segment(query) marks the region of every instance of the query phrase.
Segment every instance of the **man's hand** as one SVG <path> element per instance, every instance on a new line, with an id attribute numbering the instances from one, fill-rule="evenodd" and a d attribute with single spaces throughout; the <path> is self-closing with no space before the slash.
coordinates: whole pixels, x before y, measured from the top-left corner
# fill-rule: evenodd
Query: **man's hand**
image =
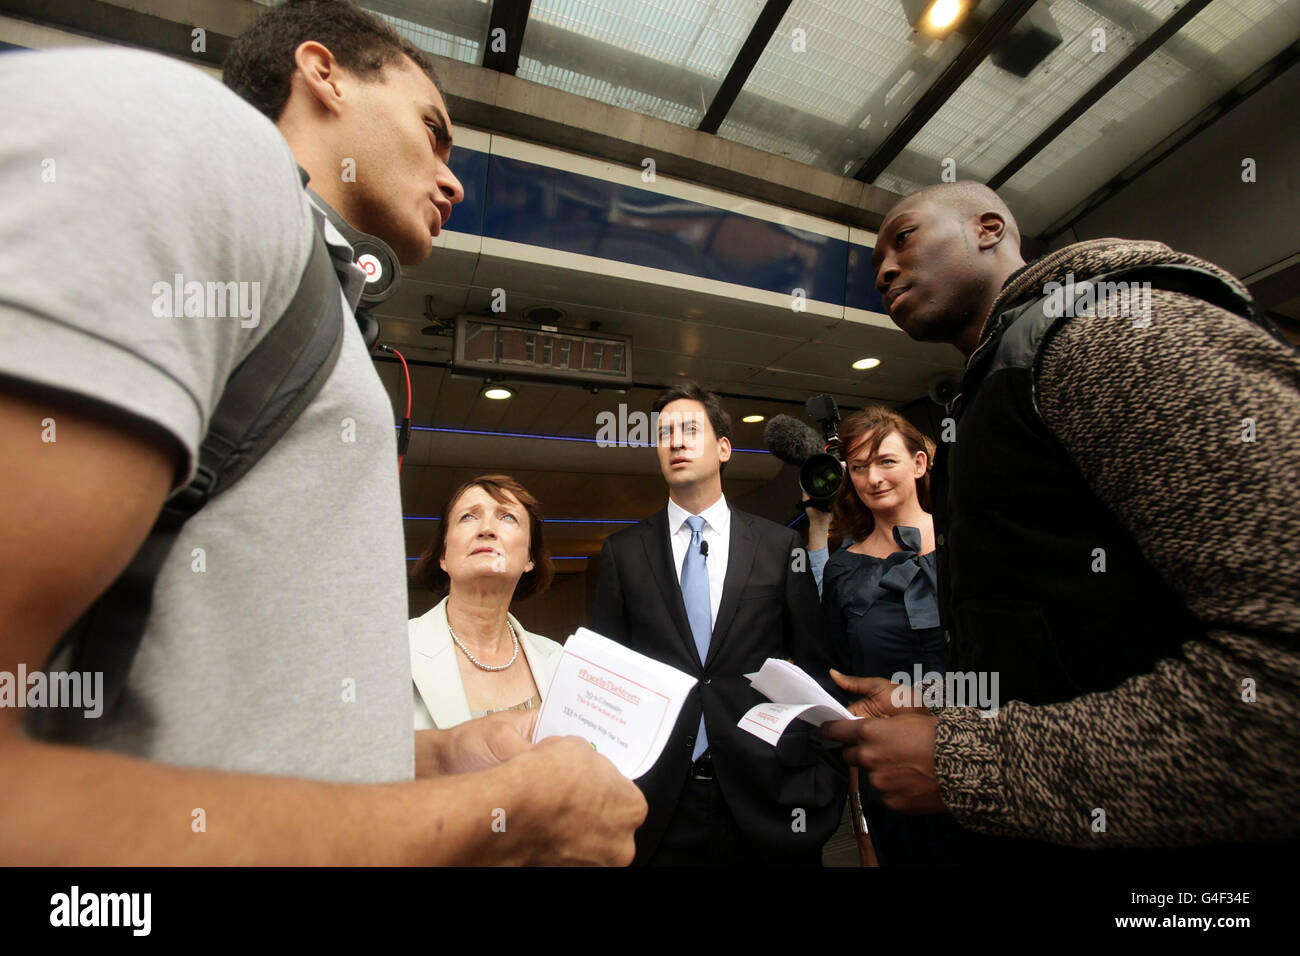
<path id="1" fill-rule="evenodd" d="M 506 765 L 524 774 L 538 813 L 520 825 L 531 845 L 530 863 L 549 865 L 602 865 L 627 866 L 635 855 L 634 833 L 647 817 L 647 803 L 638 787 L 620 774 L 611 762 L 594 750 L 589 742 L 577 737 L 553 737 L 544 740 Z"/>
<path id="2" fill-rule="evenodd" d="M 416 760 L 416 777 L 426 777 L 441 774 L 466 773 L 493 767 L 532 748 L 530 741 L 536 711 L 506 711 L 467 721 L 446 730 L 416 731 L 415 736 Z"/>
<path id="3" fill-rule="evenodd" d="M 884 678 L 848 676 L 831 668 L 830 673 L 833 680 L 839 687 L 860 697 L 846 706 L 849 711 L 859 717 L 890 717 L 906 713 L 926 713 L 926 709 L 920 706 L 919 689 L 896 684 Z"/>
<path id="4" fill-rule="evenodd" d="M 821 732 L 825 737 L 845 744 L 842 757 L 846 763 L 866 769 L 870 784 L 878 791 L 889 808 L 908 814 L 947 813 L 939 793 L 934 763 L 934 744 L 937 719 L 928 713 L 905 713 L 895 717 L 832 721 L 822 725 Z"/>

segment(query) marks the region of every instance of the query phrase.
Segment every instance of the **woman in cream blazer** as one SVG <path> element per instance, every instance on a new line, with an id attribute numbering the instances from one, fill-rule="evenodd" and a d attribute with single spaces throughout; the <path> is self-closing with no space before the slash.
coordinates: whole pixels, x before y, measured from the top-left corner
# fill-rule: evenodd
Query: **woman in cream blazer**
<path id="1" fill-rule="evenodd" d="M 536 500 L 515 480 L 505 475 L 480 476 L 456 490 L 444 509 L 434 537 L 411 575 L 417 583 L 448 591 L 448 596 L 427 613 L 409 622 L 415 730 L 444 729 L 485 714 L 505 710 L 530 710 L 539 707 L 560 658 L 561 644 L 525 630 L 509 609 L 510 603 L 540 592 L 548 586 L 554 573 L 542 536 L 542 519 Z"/>
<path id="2" fill-rule="evenodd" d="M 414 688 L 415 729 L 445 729 L 484 714 L 471 711 L 460 675 L 456 655 L 461 653 L 448 631 L 445 599 L 424 615 L 409 622 L 411 665 Z M 544 695 L 558 662 L 563 646 L 553 640 L 527 632 L 511 613 L 509 620 L 519 637 L 521 653 L 540 693 Z"/>

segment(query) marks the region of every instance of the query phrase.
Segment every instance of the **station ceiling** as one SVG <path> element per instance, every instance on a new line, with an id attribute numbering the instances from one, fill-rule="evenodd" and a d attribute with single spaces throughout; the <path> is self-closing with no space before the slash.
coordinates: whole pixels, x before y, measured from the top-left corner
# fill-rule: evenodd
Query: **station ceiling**
<path id="1" fill-rule="evenodd" d="M 939 32 L 929 26 L 926 0 L 361 0 L 424 49 L 743 144 L 902 195 L 947 176 L 990 183 L 1017 211 L 1024 234 L 1049 239 L 1226 109 L 1242 81 L 1282 58 L 1289 66 L 1300 31 L 1300 0 L 935 0 L 960 14 L 952 26 Z"/>
<path id="2" fill-rule="evenodd" d="M 1000 190 L 1040 249 L 1296 61 L 1300 43 L 1300 0 L 978 0 L 957 29 L 932 38 L 919 27 L 925 0 L 360 0 L 423 49 L 464 64 L 456 123 L 636 168 L 645 143 L 629 125 L 608 131 L 607 152 L 470 119 L 503 114 L 500 102 L 475 103 L 487 75 L 511 95 L 512 122 L 530 105 L 599 114 L 599 123 L 636 119 L 658 143 L 674 123 L 685 136 L 663 152 L 665 164 L 695 148 L 696 172 L 718 157 L 709 187 L 779 206 L 782 197 L 751 191 L 778 179 L 804 203 L 801 211 L 866 230 L 894 196 L 942 179 L 949 159 L 956 178 L 987 182 Z M 648 411 L 660 385 L 690 376 L 717 388 L 736 422 L 737 454 L 725 475 L 727 496 L 743 509 L 786 523 L 799 514 L 793 470 L 763 452 L 762 423 L 743 423 L 744 416 L 801 415 L 804 397 L 830 391 L 847 410 L 872 401 L 928 407 L 927 384 L 962 367 L 955 349 L 912 342 L 895 328 L 851 322 L 795 322 L 724 298 L 705 302 L 639 288 L 633 299 L 611 278 L 574 272 L 564 283 L 515 266 L 510 287 L 512 313 L 543 305 L 564 312 L 567 324 L 626 335 L 637 343 L 637 384 L 625 390 L 594 390 L 544 383 L 517 383 L 515 398 L 499 403 L 450 368 L 450 339 L 429 333 L 429 314 L 481 313 L 493 282 L 477 281 L 445 256 L 405 273 L 402 290 L 381 309 L 385 338 L 411 358 L 412 415 L 418 428 L 401 475 L 408 556 L 422 551 L 448 492 L 472 475 L 509 470 L 543 501 L 559 571 L 583 572 L 606 534 L 662 507 L 665 493 L 653 450 L 597 447 L 593 437 L 602 414 Z M 230 43 L 268 3 L 257 0 L 0 0 L 0 10 L 25 20 L 8 22 L 3 39 L 28 47 L 98 38 L 161 50 L 190 59 L 193 24 L 205 23 L 210 43 L 199 64 L 215 71 Z M 1260 203 L 1207 220 L 1219 197 L 1186 196 L 1201 207 L 1191 226 L 1233 240 L 1273 209 Z M 1262 282 L 1283 286 L 1270 309 L 1298 315 L 1296 248 L 1293 243 L 1266 261 L 1242 263 L 1241 274 L 1278 262 Z M 400 418 L 406 379 L 395 362 L 376 365 Z M 1241 156 L 1223 154 L 1223 176 L 1239 177 Z M 851 363 L 867 355 L 884 359 L 880 367 L 858 373 Z M 707 143 L 735 145 L 735 156 L 711 150 Z M 820 195 L 838 207 L 808 208 Z M 581 126 L 567 113 L 553 122 Z"/>

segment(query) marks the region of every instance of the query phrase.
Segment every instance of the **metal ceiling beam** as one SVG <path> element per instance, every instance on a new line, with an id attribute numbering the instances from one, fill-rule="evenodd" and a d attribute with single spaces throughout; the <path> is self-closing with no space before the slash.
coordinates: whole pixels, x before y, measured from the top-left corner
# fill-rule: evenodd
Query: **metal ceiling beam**
<path id="1" fill-rule="evenodd" d="M 1132 0 L 1078 0 L 1086 7 L 1137 37 L 1148 35 L 1159 28 L 1163 19 L 1138 5 Z M 1164 45 L 1162 52 L 1188 69 L 1196 72 L 1205 78 L 1222 79 L 1227 75 L 1224 65 L 1203 47 L 1182 36 L 1172 36 Z"/>
<path id="2" fill-rule="evenodd" d="M 493 0 L 487 34 L 484 42 L 482 66 L 512 75 L 517 72 L 519 60 L 531 6 L 531 0 Z M 493 49 L 504 39 L 504 49 L 499 50 Z M 503 31 L 501 36 L 495 36 L 497 30 Z"/>
<path id="3" fill-rule="evenodd" d="M 543 21 L 532 21 L 528 27 L 531 47 L 544 52 L 545 58 L 572 72 L 682 105 L 697 101 L 707 79 L 701 72 L 686 69 L 666 70 L 661 60 L 631 51 L 620 51 L 618 57 L 609 56 L 608 44 Z M 902 75 L 898 74 L 883 84 L 848 125 L 832 122 L 812 113 L 799 114 L 796 125 L 801 140 L 830 157 L 849 154 L 854 145 L 848 138 L 869 112 L 879 113 L 884 96 Z M 738 81 L 737 94 L 719 123 L 727 118 L 758 129 L 767 129 L 765 119 L 774 115 L 787 115 L 791 108 L 742 86 L 752 68 Z M 483 12 L 476 0 L 441 0 L 438 29 L 478 43 L 486 36 L 486 16 L 475 21 L 475 11 Z M 363 0 L 366 7 L 418 23 L 421 0 Z M 904 150 L 908 170 L 919 169 L 921 157 Z M 842 166 L 829 171 L 844 176 Z M 757 23 L 749 35 L 758 34 Z"/>
<path id="4" fill-rule="evenodd" d="M 1045 242 L 1050 242 L 1165 159 L 1203 131 L 1300 62 L 1300 41 L 1296 41 L 1172 133 L 1154 148 L 1104 184 L 1046 228 L 1040 235 Z"/>
<path id="5" fill-rule="evenodd" d="M 1044 130 L 991 178 L 986 185 L 996 191 L 1058 136 L 1150 56 L 1166 41 L 1209 4 L 1210 0 L 1189 0 L 1086 92 L 1083 96 Z"/>
<path id="6" fill-rule="evenodd" d="M 1038 0 L 1006 0 L 983 25 L 965 47 L 940 75 L 936 81 L 917 101 L 895 128 L 872 153 L 854 177 L 860 181 L 873 182 L 905 148 L 992 50 L 1009 36 L 1010 32 Z"/>
<path id="7" fill-rule="evenodd" d="M 700 123 L 697 129 L 715 135 L 762 54 L 769 40 L 773 37 L 793 0 L 767 0 Z"/>
<path id="8" fill-rule="evenodd" d="M 646 157 L 654 157 L 661 174 L 869 230 L 878 227 L 885 211 L 899 198 L 890 192 L 845 179 L 834 173 L 638 113 L 502 74 L 471 63 L 434 55 L 452 118 L 460 124 L 638 168 Z M 195 21 L 206 24 L 209 54 L 251 25 L 267 9 L 251 0 L 118 0 L 131 8 L 93 0 L 23 0 L 0 0 L 0 11 L 20 9 L 29 14 L 58 12 L 58 17 L 25 17 L 56 31 L 81 31 L 99 40 L 138 43 L 179 57 L 192 57 L 190 28 Z M 469 0 L 447 0 L 439 8 L 439 29 L 482 43 L 488 22 L 488 7 Z M 671 74 L 649 58 L 606 58 L 611 81 L 618 81 L 617 71 L 632 72 L 642 79 Z M 571 32 L 563 36 L 562 63 L 571 55 L 595 65 L 596 45 Z M 428 0 L 366 0 L 366 6 L 403 19 Z M 843 140 L 843 129 L 818 118 L 804 138 L 815 142 Z M 547 31 L 545 22 L 533 21 L 528 24 L 528 42 L 548 51 L 557 31 Z M 146 15 L 164 20 L 169 30 L 156 38 L 133 27 L 135 20 Z M 100 16 L 110 7 L 129 21 L 126 27 Z M 735 120 L 753 94 L 745 90 L 730 114 Z M 219 62 L 202 65 L 219 74 Z M 772 101 L 755 102 L 756 108 L 773 106 Z M 51 44 L 33 42 L 22 44 L 39 47 Z M 0 38 L 12 38 L 0 28 Z"/>

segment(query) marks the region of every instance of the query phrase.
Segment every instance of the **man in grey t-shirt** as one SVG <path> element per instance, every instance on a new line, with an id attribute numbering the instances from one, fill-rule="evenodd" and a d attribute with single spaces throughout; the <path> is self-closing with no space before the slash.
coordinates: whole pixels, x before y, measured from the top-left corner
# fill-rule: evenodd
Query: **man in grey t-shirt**
<path id="1" fill-rule="evenodd" d="M 0 96 L 8 105 L 6 139 L 0 147 L 0 236 L 22 259 L 0 282 L 0 443 L 6 454 L 5 494 L 0 499 L 0 673 L 40 669 L 61 634 L 128 564 L 168 494 L 189 481 L 208 422 L 230 373 L 272 327 L 297 288 L 321 214 L 301 189 L 296 164 L 309 171 L 314 189 L 354 226 L 385 238 L 405 264 L 420 262 L 462 192 L 447 163 L 453 129 L 427 61 L 383 25 L 338 0 L 294 0 L 268 13 L 234 45 L 229 65 L 265 116 L 197 70 L 159 56 L 109 48 L 0 56 Z M 158 576 L 154 607 L 120 705 L 95 728 L 89 748 L 53 747 L 19 732 L 20 710 L 0 708 L 0 862 L 626 862 L 645 807 L 638 791 L 584 745 L 569 739 L 528 746 L 519 721 L 491 720 L 411 736 L 404 558 L 391 405 L 350 318 L 337 365 L 294 425 L 243 479 L 188 521 Z M 232 317 L 186 314 L 187 286 L 236 282 L 241 309 Z M 350 315 L 363 280 L 341 235 L 327 227 Z M 508 836 L 490 827 L 497 806 L 511 818 Z M 290 62 L 277 52 L 295 29 L 301 34 Z"/>

